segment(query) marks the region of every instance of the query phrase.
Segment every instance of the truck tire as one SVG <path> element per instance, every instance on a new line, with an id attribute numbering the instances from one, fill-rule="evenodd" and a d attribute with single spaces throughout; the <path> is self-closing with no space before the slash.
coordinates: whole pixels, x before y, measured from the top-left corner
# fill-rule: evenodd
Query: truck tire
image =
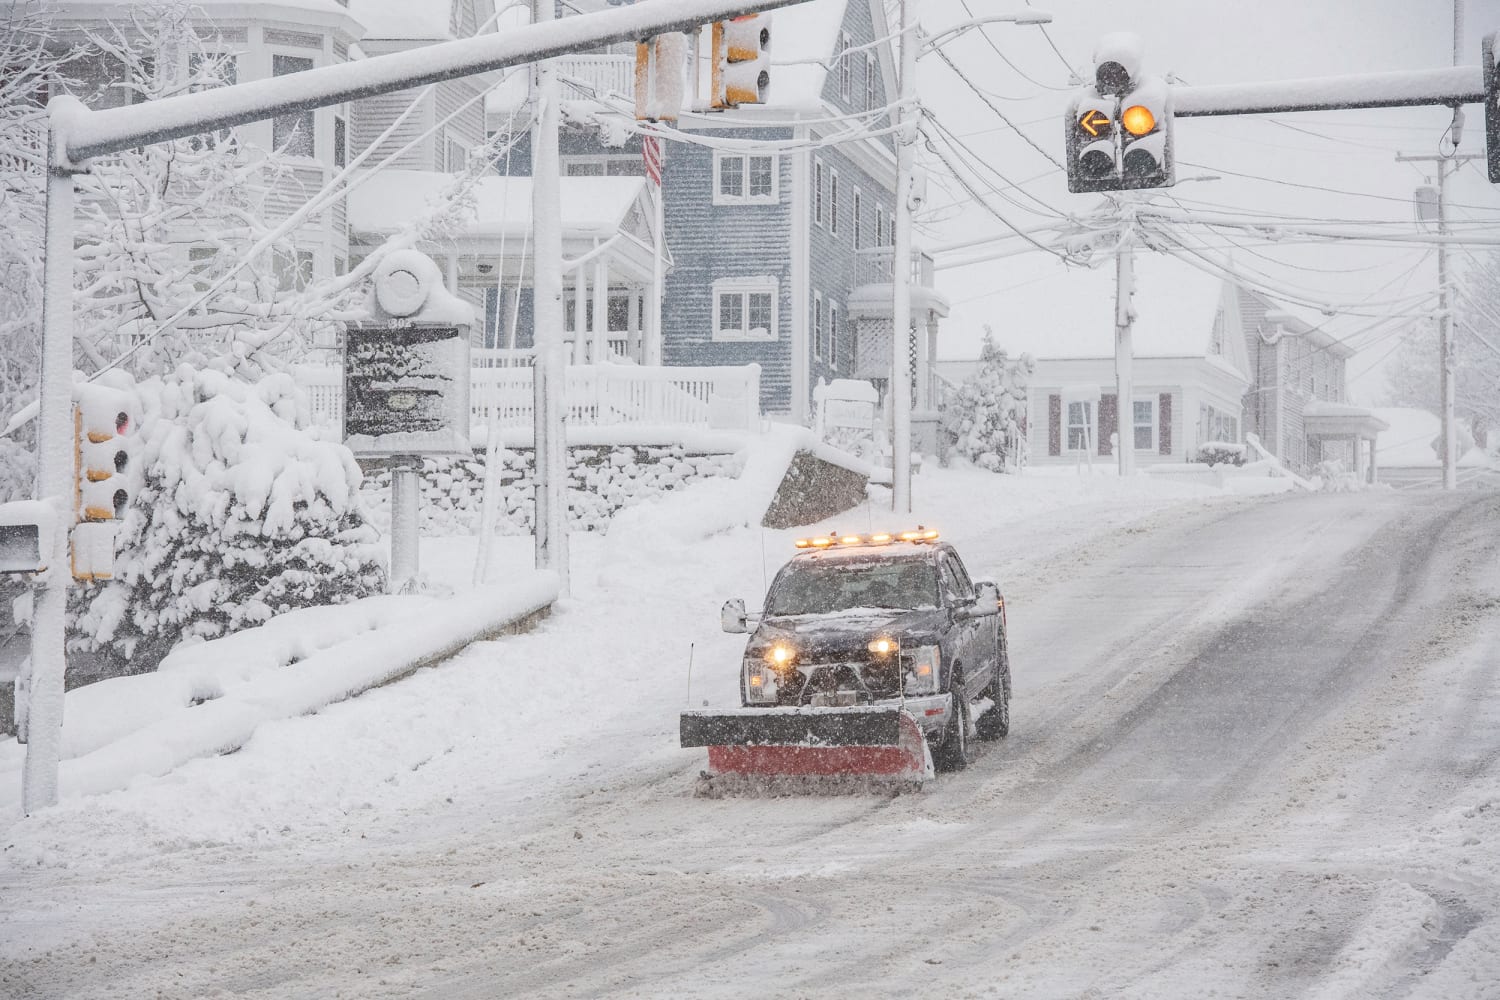
<path id="1" fill-rule="evenodd" d="M 993 703 L 993 707 L 978 719 L 975 723 L 978 737 L 986 741 L 999 739 L 1008 735 L 1009 725 L 1010 679 L 1007 648 L 1005 639 L 1002 635 L 997 642 L 997 662 L 995 675 L 985 694 Z"/>
<path id="2" fill-rule="evenodd" d="M 961 679 L 955 677 L 952 687 L 952 701 L 954 709 L 950 714 L 949 725 L 942 741 L 933 753 L 934 770 L 940 772 L 956 772 L 964 769 L 974 760 L 974 749 L 969 738 L 970 718 L 970 705 L 963 696 Z"/>

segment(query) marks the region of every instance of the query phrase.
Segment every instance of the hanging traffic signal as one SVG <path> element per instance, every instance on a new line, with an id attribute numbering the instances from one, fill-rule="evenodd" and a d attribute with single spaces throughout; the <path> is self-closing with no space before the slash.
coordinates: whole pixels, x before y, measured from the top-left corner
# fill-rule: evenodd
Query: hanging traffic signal
<path id="1" fill-rule="evenodd" d="M 688 39 L 679 32 L 665 35 L 655 36 L 637 44 L 634 80 L 635 116 L 638 121 L 674 121 L 678 119 L 683 99 L 683 71 L 687 56 Z"/>
<path id="2" fill-rule="evenodd" d="M 110 579 L 113 569 L 115 533 L 128 508 L 133 494 L 134 400 L 129 392 L 94 384 L 81 383 L 74 385 L 75 463 L 75 523 L 72 536 L 72 568 L 75 579 Z"/>
<path id="3" fill-rule="evenodd" d="M 741 104 L 762 104 L 768 100 L 770 85 L 770 16 L 766 14 L 751 14 L 713 23 L 711 27 L 711 106 L 715 109 L 733 108 Z"/>
<path id="4" fill-rule="evenodd" d="M 1144 77 L 1140 72 L 1139 41 L 1131 34 L 1107 35 L 1096 48 L 1094 82 L 1082 88 L 1070 103 L 1065 128 L 1069 191 L 1083 193 L 1170 186 L 1176 181 L 1172 145 L 1173 116 L 1171 88 L 1159 77 Z"/>

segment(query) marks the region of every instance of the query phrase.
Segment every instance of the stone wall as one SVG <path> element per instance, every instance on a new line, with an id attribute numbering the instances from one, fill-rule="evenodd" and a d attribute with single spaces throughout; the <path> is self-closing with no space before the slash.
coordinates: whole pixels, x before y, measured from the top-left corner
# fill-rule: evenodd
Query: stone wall
<path id="1" fill-rule="evenodd" d="M 679 445 L 651 446 L 571 446 L 568 451 L 569 507 L 573 530 L 604 531 L 616 511 L 709 477 L 737 477 L 743 466 L 744 454 L 695 454 Z M 471 534 L 476 530 L 482 502 L 484 468 L 482 451 L 472 459 L 449 457 L 424 459 L 420 515 L 423 535 Z M 530 534 L 534 509 L 533 451 L 528 448 L 505 450 L 494 528 L 498 533 Z M 389 530 L 389 464 L 365 463 L 366 475 L 361 490 L 368 515 L 381 531 Z"/>

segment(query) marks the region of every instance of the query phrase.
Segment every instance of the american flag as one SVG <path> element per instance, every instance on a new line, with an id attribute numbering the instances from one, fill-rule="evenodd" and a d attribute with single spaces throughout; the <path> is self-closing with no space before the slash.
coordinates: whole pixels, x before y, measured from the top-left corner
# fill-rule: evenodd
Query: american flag
<path id="1" fill-rule="evenodd" d="M 642 153 L 645 173 L 652 183 L 659 187 L 662 183 L 662 164 L 663 160 L 661 143 L 657 137 L 648 135 L 643 138 Z"/>

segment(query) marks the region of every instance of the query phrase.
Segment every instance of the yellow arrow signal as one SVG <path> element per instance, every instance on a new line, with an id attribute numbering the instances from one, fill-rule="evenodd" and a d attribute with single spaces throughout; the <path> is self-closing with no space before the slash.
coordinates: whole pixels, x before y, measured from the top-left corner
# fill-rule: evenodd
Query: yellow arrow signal
<path id="1" fill-rule="evenodd" d="M 1098 137 L 1101 130 L 1111 124 L 1111 119 L 1094 109 L 1090 109 L 1080 120 L 1079 125 L 1093 137 Z"/>

